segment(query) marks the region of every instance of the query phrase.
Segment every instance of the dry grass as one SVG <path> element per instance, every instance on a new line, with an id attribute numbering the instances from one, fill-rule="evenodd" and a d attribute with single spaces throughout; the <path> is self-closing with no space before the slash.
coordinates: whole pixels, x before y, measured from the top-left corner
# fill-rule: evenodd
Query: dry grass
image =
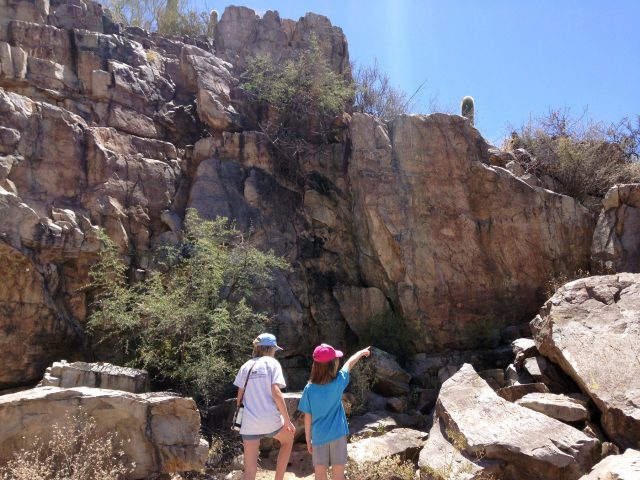
<path id="1" fill-rule="evenodd" d="M 407 461 L 403 461 L 395 457 L 390 457 L 377 462 L 365 462 L 359 463 L 353 462 L 349 462 L 347 466 L 345 475 L 347 480 L 414 480 L 416 468 L 413 463 Z"/>
<path id="2" fill-rule="evenodd" d="M 33 448 L 20 450 L 15 455 L 14 459 L 9 461 L 5 467 L 0 469 L 0 478 L 7 480 L 122 480 L 131 469 L 132 465 L 128 464 L 115 432 L 102 436 L 97 436 L 95 419 L 85 414 L 81 413 L 76 415 L 67 415 L 62 422 L 53 425 L 51 439 L 45 442 L 38 438 L 33 440 Z"/>

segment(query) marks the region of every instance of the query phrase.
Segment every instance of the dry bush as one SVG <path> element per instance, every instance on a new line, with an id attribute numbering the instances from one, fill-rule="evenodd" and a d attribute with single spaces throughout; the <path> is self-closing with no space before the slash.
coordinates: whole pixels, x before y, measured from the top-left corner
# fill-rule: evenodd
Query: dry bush
<path id="1" fill-rule="evenodd" d="M 207 35 L 210 29 L 209 22 L 209 14 L 203 10 L 191 6 L 188 0 L 106 0 L 105 5 L 111 12 L 115 21 L 128 26 L 135 26 L 164 35 L 184 35 L 192 37 L 203 35 Z"/>
<path id="2" fill-rule="evenodd" d="M 101 436 L 97 436 L 95 419 L 85 414 L 81 413 L 75 415 L 67 414 L 62 423 L 53 424 L 51 438 L 47 443 L 38 438 L 33 439 L 33 448 L 20 450 L 15 454 L 15 458 L 7 463 L 6 467 L 0 469 L 0 478 L 7 480 L 111 480 L 123 479 L 133 466 L 127 462 L 116 433 L 111 433 Z"/>
<path id="3" fill-rule="evenodd" d="M 375 377 L 373 369 L 370 363 L 366 362 L 360 362 L 351 370 L 350 391 L 355 395 L 355 402 L 352 406 L 352 414 L 360 414 L 366 411 L 367 396 L 371 392 Z"/>
<path id="4" fill-rule="evenodd" d="M 403 461 L 396 457 L 390 457 L 377 462 L 349 462 L 346 468 L 346 480 L 413 480 L 415 477 L 415 467 L 413 463 L 408 461 Z"/>
<path id="5" fill-rule="evenodd" d="M 568 110 L 552 110 L 544 117 L 533 119 L 512 134 L 505 147 L 511 150 L 523 148 L 533 156 L 524 166 L 527 171 L 540 177 L 548 176 L 555 180 L 561 193 L 583 200 L 590 196 L 601 197 L 616 183 L 629 183 L 640 182 L 640 115 L 635 123 L 627 118 L 615 124 L 607 125 L 584 119 L 584 115 L 579 118 L 573 118 Z"/>

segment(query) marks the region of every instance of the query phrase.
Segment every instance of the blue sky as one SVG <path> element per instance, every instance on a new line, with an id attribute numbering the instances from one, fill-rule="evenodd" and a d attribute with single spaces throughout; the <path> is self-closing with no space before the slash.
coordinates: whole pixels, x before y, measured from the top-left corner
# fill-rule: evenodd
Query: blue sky
<path id="1" fill-rule="evenodd" d="M 417 111 L 427 111 L 433 98 L 442 106 L 457 112 L 462 96 L 473 95 L 476 105 L 476 125 L 488 140 L 497 142 L 507 133 L 509 125 L 518 126 L 533 116 L 544 114 L 551 108 L 568 108 L 578 116 L 586 109 L 593 120 L 609 122 L 640 113 L 640 0 L 328 0 L 244 0 L 239 3 L 261 12 L 278 9 L 282 18 L 298 18 L 308 11 L 324 14 L 348 36 L 351 60 L 369 65 L 377 58 L 381 69 L 389 74 L 394 84 L 411 94 L 426 79 L 425 85 L 418 96 Z M 206 1 L 207 6 L 222 12 L 226 3 Z"/>

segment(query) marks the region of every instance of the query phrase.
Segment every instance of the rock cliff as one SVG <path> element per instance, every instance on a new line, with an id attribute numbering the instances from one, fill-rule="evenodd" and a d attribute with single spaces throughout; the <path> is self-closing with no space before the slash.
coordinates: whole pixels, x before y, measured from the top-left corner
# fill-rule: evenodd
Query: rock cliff
<path id="1" fill-rule="evenodd" d="M 283 362 L 294 383 L 301 380 L 305 365 L 299 361 L 318 340 L 341 345 L 367 334 L 368 318 L 399 318 L 401 323 L 388 326 L 407 330 L 417 353 L 469 348 L 496 340 L 500 327 L 530 319 L 541 304 L 543 286 L 550 277 L 588 267 L 595 217 L 575 200 L 523 182 L 507 170 L 489 164 L 489 145 L 463 117 L 443 115 L 402 116 L 387 124 L 363 114 L 354 114 L 335 142 L 310 148 L 294 160 L 281 157 L 255 125 L 257 107 L 238 88 L 238 77 L 248 57 L 264 51 L 285 59 L 315 36 L 335 71 L 349 75 L 346 37 L 324 17 L 309 14 L 297 21 L 283 20 L 273 11 L 261 17 L 246 8 L 230 7 L 223 13 L 213 39 L 164 38 L 114 24 L 99 5 L 88 0 L 40 2 L 0 0 L 0 256 L 4 270 L 0 286 L 0 359 L 6 367 L 0 373 L 0 388 L 35 382 L 54 359 L 84 359 L 90 348 L 83 333 L 93 294 L 87 287 L 89 267 L 98 257 L 97 229 L 103 227 L 129 263 L 132 282 L 144 278 L 155 246 L 178 241 L 186 208 L 195 207 L 207 219 L 224 214 L 245 229 L 252 228 L 258 244 L 285 257 L 294 268 L 277 276 L 275 291 L 262 305 L 276 315 L 275 332 L 289 355 Z"/>

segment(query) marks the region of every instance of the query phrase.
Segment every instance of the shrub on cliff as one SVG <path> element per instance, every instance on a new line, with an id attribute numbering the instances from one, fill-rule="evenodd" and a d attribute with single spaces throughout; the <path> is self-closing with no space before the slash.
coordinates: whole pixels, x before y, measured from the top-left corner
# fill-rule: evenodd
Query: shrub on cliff
<path id="1" fill-rule="evenodd" d="M 411 98 L 409 98 L 406 92 L 398 88 L 392 86 L 389 75 L 381 71 L 376 60 L 373 65 L 352 65 L 352 71 L 354 72 L 355 88 L 355 100 L 354 107 L 356 111 L 371 114 L 386 121 L 393 119 L 395 116 L 407 113 L 413 106 Z"/>
<path id="2" fill-rule="evenodd" d="M 640 115 L 636 118 L 635 122 L 627 118 L 616 124 L 606 125 L 586 120 L 573 118 L 567 111 L 553 110 L 546 116 L 532 120 L 513 133 L 506 146 L 510 150 L 522 148 L 528 151 L 533 157 L 524 166 L 527 170 L 539 176 L 551 176 L 559 186 L 560 192 L 582 200 L 590 196 L 602 197 L 615 183 L 625 183 L 640 182 Z"/>
<path id="3" fill-rule="evenodd" d="M 162 35 L 185 35 L 191 37 L 208 34 L 209 16 L 206 12 L 191 8 L 187 1 L 179 0 L 106 0 L 105 5 L 113 14 L 114 20 L 125 25 L 140 27 L 149 31 L 154 31 Z"/>
<path id="4" fill-rule="evenodd" d="M 264 117 L 260 124 L 261 129 L 267 134 L 276 147 L 286 147 L 305 137 L 326 141 L 330 135 L 331 123 L 337 115 L 343 112 L 352 101 L 354 93 L 353 84 L 342 75 L 333 71 L 316 38 L 312 37 L 308 47 L 300 50 L 295 58 L 287 60 L 282 65 L 274 62 L 269 55 L 259 55 L 249 60 L 247 67 L 241 78 L 243 90 L 257 101 L 267 105 L 272 112 Z"/>
<path id="5" fill-rule="evenodd" d="M 98 340 L 117 344 L 133 366 L 147 369 L 158 384 L 174 388 L 206 404 L 220 399 L 237 368 L 246 360 L 253 338 L 259 334 L 268 319 L 265 314 L 256 311 L 250 304 L 252 298 L 269 287 L 274 270 L 288 268 L 281 258 L 257 249 L 223 218 L 212 221 L 202 220 L 194 210 L 189 210 L 185 220 L 185 240 L 181 246 L 164 248 L 159 255 L 162 268 L 149 274 L 143 283 L 128 285 L 126 278 L 127 268 L 121 261 L 113 243 L 105 236 L 101 260 L 92 270 L 91 275 L 98 290 L 96 310 L 90 317 L 89 327 Z"/>

